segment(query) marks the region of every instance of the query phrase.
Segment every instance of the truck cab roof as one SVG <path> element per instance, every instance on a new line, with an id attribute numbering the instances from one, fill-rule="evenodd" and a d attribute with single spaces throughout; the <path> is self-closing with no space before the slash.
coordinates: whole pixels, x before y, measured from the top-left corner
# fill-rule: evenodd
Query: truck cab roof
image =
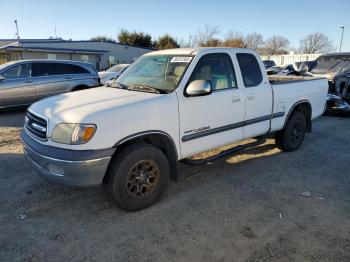
<path id="1" fill-rule="evenodd" d="M 237 48 L 217 47 L 198 47 L 194 48 L 182 48 L 168 49 L 151 52 L 145 55 L 195 55 L 204 52 L 212 53 L 213 52 L 223 52 L 236 51 L 256 53 L 253 49 L 241 48 Z"/>

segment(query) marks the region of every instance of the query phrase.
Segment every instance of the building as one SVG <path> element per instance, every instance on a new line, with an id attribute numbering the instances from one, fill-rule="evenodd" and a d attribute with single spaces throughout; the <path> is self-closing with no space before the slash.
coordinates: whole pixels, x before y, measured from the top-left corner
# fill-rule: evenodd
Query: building
<path id="1" fill-rule="evenodd" d="M 262 56 L 260 57 L 264 60 L 272 60 L 279 66 L 284 66 L 295 63 L 296 62 L 311 61 L 316 59 L 323 54 L 320 53 L 316 54 L 296 54 L 293 52 L 288 53 L 290 54 L 280 55 L 270 55 Z"/>
<path id="2" fill-rule="evenodd" d="M 56 39 L 0 39 L 0 64 L 10 61 L 28 59 L 50 59 L 71 60 L 87 62 L 93 64 L 98 71 L 120 63 L 131 63 L 140 56 L 153 50 L 148 48 L 143 48 L 117 43 L 102 41 L 76 41 Z"/>

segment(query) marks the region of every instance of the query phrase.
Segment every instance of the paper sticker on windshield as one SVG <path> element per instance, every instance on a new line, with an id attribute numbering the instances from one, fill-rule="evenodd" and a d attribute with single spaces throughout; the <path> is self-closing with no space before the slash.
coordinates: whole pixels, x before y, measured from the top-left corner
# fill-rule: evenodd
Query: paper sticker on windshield
<path id="1" fill-rule="evenodd" d="M 173 57 L 170 62 L 173 63 L 189 63 L 191 61 L 192 57 L 186 56 L 184 57 Z"/>

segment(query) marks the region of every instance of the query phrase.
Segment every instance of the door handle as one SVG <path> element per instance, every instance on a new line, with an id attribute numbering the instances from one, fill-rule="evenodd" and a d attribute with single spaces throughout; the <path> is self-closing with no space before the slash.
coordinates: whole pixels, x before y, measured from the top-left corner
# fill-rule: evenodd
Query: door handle
<path id="1" fill-rule="evenodd" d="M 71 76 L 67 76 L 67 77 L 64 78 L 66 79 L 72 79 L 72 77 Z"/>
<path id="2" fill-rule="evenodd" d="M 241 100 L 240 96 L 235 96 L 233 97 L 232 98 L 232 103 L 237 103 L 241 101 Z"/>
<path id="3" fill-rule="evenodd" d="M 35 81 L 32 80 L 29 80 L 25 81 L 25 83 L 31 83 Z"/>
<path id="4" fill-rule="evenodd" d="M 254 100 L 255 99 L 255 95 L 253 94 L 248 94 L 247 97 L 248 100 Z"/>

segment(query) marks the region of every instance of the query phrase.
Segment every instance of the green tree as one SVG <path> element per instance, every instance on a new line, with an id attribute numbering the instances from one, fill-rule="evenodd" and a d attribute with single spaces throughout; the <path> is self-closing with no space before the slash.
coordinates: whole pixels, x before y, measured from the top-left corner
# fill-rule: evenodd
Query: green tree
<path id="1" fill-rule="evenodd" d="M 113 42 L 115 43 L 116 41 L 110 37 L 109 37 L 105 35 L 96 35 L 98 36 L 91 37 L 90 40 L 93 41 L 109 42 Z"/>
<path id="2" fill-rule="evenodd" d="M 158 39 L 155 43 L 155 47 L 159 49 L 164 49 L 179 48 L 180 46 L 176 39 L 171 36 L 167 34 L 158 38 Z"/>
<path id="3" fill-rule="evenodd" d="M 142 47 L 146 47 L 150 48 L 153 47 L 152 38 L 150 34 L 147 34 L 143 32 L 136 32 L 138 31 L 129 32 L 128 30 L 122 29 L 118 35 L 118 39 L 120 43 L 126 44 L 134 46 Z"/>

